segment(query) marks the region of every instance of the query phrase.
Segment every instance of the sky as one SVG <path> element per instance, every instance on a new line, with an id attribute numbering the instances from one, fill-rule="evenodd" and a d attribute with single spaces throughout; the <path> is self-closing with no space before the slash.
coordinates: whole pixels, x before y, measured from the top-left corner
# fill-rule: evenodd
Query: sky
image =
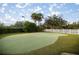
<path id="1" fill-rule="evenodd" d="M 45 17 L 56 14 L 57 15 L 59 15 L 63 17 L 63 19 L 67 20 L 69 23 L 75 22 L 79 21 L 79 4 L 77 3 L 0 3 L 0 22 L 5 24 L 8 25 L 14 24 L 16 21 L 28 21 L 33 22 L 33 20 L 31 18 L 31 14 L 35 12 L 38 13 L 42 13 L 44 16 Z M 25 16 L 25 18 L 22 18 L 22 16 Z M 43 21 L 41 23 L 45 22 L 44 21 L 44 18 Z"/>

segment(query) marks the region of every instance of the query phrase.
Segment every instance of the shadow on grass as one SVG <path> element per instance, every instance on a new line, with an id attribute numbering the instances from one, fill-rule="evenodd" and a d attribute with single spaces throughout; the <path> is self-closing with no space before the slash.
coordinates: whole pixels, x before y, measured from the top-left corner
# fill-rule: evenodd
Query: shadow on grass
<path id="1" fill-rule="evenodd" d="M 75 54 L 79 54 L 79 35 L 75 36 L 77 35 L 70 35 L 66 36 L 63 36 L 59 37 L 59 38 L 54 44 L 44 47 L 43 48 L 32 51 L 29 53 L 27 54 L 32 55 L 59 55 L 64 52 Z"/>

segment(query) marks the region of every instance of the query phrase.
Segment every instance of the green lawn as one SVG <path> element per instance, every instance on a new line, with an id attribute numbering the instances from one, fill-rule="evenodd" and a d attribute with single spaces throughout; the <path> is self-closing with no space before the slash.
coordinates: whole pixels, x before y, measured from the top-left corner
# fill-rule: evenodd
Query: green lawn
<path id="1" fill-rule="evenodd" d="M 79 35 L 69 35 L 67 36 L 60 36 L 58 40 L 53 44 L 50 45 L 37 50 L 32 51 L 29 53 L 27 54 L 34 54 L 39 55 L 37 54 L 48 55 L 56 55 L 54 54 L 59 55 L 64 52 L 74 54 L 79 54 Z"/>
<path id="2" fill-rule="evenodd" d="M 60 54 L 64 52 L 72 53 L 77 54 L 79 54 L 79 35 L 69 35 L 54 33 L 24 33 L 20 34 L 15 34 L 17 35 L 13 34 L 11 34 L 5 35 L 7 34 L 0 35 L 1 36 L 0 45 L 0 53 L 3 54 L 34 54 L 32 55 L 36 54 L 34 55 L 42 54 L 40 55 L 44 55 L 48 54 L 46 55 L 51 54 Z M 5 38 L 2 38 L 3 37 Z"/>
<path id="3" fill-rule="evenodd" d="M 53 44 L 58 38 L 58 37 L 63 35 L 65 34 L 51 33 L 25 33 L 27 34 L 23 33 L 25 34 L 20 34 L 12 35 L 11 33 L 11 35 L 1 39 L 0 42 L 0 49 L 1 53 L 6 54 L 25 54 L 26 52 L 26 54 L 33 50 L 39 49 L 46 46 Z M 8 35 L 9 35 L 9 34 L 8 33 Z"/>

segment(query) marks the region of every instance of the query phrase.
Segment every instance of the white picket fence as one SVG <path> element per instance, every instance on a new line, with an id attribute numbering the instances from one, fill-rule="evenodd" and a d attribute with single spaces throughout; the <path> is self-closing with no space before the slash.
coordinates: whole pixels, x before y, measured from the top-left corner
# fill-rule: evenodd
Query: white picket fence
<path id="1" fill-rule="evenodd" d="M 79 34 L 79 29 L 46 29 L 43 31 L 50 32 L 54 32 L 61 33 L 72 34 Z"/>

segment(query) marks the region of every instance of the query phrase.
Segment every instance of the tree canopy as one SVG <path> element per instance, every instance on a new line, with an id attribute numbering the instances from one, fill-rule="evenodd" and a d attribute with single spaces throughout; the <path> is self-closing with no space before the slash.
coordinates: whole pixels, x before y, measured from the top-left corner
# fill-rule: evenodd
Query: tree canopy
<path id="1" fill-rule="evenodd" d="M 27 21 L 17 21 L 16 23 L 9 26 L 5 26 L 5 24 L 1 23 L 0 24 L 0 34 L 5 33 L 10 33 L 23 32 L 32 32 L 43 31 L 45 29 L 79 29 L 79 22 L 74 22 L 71 24 L 66 21 L 63 17 L 55 15 L 46 17 L 45 19 L 43 15 L 44 14 L 38 13 L 32 13 L 31 18 L 32 16 L 32 18 L 35 22 L 35 23 Z M 42 24 L 40 24 L 40 23 L 42 20 L 43 19 L 46 21 Z M 37 26 L 36 22 L 38 22 L 39 24 L 39 26 Z M 25 18 L 24 15 L 23 17 Z"/>
<path id="2" fill-rule="evenodd" d="M 48 19 L 47 17 L 44 24 L 46 24 L 44 25 L 50 28 L 61 28 L 61 27 L 66 25 L 67 23 L 67 21 L 63 19 L 63 18 L 59 16 L 54 15 L 52 16 L 48 16 Z"/>
<path id="3" fill-rule="evenodd" d="M 43 14 L 41 13 L 32 13 L 31 17 L 35 22 L 35 24 L 38 20 L 38 24 L 41 20 L 42 22 Z"/>

